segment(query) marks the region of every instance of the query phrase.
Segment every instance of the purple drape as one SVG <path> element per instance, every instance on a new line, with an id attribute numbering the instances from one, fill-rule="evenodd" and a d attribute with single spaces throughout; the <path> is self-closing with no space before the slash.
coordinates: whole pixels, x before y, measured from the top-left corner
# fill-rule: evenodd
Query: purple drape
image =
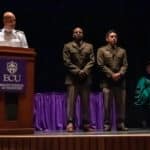
<path id="1" fill-rule="evenodd" d="M 36 130 L 61 130 L 65 129 L 66 125 L 67 118 L 66 117 L 66 93 L 60 92 L 50 92 L 48 93 L 39 93 L 35 94 L 34 109 L 34 125 Z M 104 115 L 103 106 L 103 102 L 102 93 L 98 92 L 96 92 L 90 94 L 90 114 L 91 126 L 96 129 L 102 129 L 103 127 L 103 119 Z M 76 122 L 76 127 L 79 128 L 81 122 L 80 117 L 80 97 L 78 96 L 76 103 L 76 117 L 75 124 Z M 113 102 L 112 113 L 112 120 L 113 128 L 114 130 L 116 126 L 115 121 L 116 116 L 115 115 L 115 107 Z"/>

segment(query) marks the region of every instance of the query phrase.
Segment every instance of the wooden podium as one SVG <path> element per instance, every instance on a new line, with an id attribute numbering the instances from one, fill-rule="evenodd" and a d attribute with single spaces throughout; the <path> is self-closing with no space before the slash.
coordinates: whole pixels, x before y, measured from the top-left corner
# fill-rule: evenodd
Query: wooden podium
<path id="1" fill-rule="evenodd" d="M 0 91 L 0 134 L 29 134 L 34 132 L 33 123 L 33 104 L 34 84 L 34 74 L 35 58 L 36 54 L 34 50 L 35 49 L 28 48 L 24 48 L 10 47 L 0 46 L 0 57 L 5 58 L 10 58 L 16 60 L 22 60 L 25 62 L 25 66 L 23 66 L 25 71 L 25 87 L 23 92 L 19 93 L 13 93 L 4 91 Z M 13 110 L 9 109 L 9 108 L 6 103 L 6 95 L 10 95 L 9 98 L 8 103 L 12 101 L 13 97 L 11 97 L 11 93 L 13 95 L 16 95 L 17 99 L 16 101 L 17 101 L 15 105 L 16 109 L 16 117 L 15 119 L 11 119 L 9 120 L 7 116 L 7 112 L 9 112 L 9 114 L 13 114 L 14 112 Z M 2 67 L 4 66 L 0 66 L 0 68 Z"/>

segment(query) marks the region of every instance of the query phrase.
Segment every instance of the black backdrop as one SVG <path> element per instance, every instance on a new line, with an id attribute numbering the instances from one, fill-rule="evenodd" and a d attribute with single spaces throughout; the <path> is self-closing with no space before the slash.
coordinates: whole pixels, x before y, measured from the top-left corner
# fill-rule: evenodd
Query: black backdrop
<path id="1" fill-rule="evenodd" d="M 36 71 L 35 80 L 36 78 L 35 87 L 36 87 L 35 92 L 56 91 L 61 91 L 65 90 L 64 81 L 65 73 L 64 68 L 62 62 L 62 52 L 63 44 L 70 40 L 72 36 L 72 29 L 76 26 L 80 26 L 84 28 L 86 32 L 86 40 L 94 44 L 94 48 L 95 53 L 96 55 L 97 48 L 105 43 L 104 39 L 105 33 L 108 29 L 113 28 L 117 30 L 119 34 L 119 44 L 127 50 L 128 57 L 129 67 L 127 75 L 128 107 L 128 113 L 132 111 L 133 95 L 134 91 L 137 80 L 142 73 L 143 62 L 150 56 L 150 47 L 149 42 L 150 38 L 149 36 L 150 32 L 149 29 L 150 25 L 149 20 L 149 6 L 150 2 L 146 0 L 85 0 L 24 0 L 0 0 L 0 13 L 2 19 L 2 13 L 7 10 L 13 11 L 16 15 L 17 19 L 17 29 L 23 30 L 26 34 L 28 42 L 30 47 L 35 48 L 37 52 Z M 93 72 L 93 81 L 92 90 L 95 91 L 99 90 L 98 82 L 99 74 L 95 65 Z M 132 121 L 129 116 L 128 120 Z M 2 28 L 2 21 L 1 26 Z"/>

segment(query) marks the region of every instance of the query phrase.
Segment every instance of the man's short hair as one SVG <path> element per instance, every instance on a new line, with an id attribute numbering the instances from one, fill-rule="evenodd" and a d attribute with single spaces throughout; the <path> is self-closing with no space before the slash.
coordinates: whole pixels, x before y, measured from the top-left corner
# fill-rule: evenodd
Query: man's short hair
<path id="1" fill-rule="evenodd" d="M 108 37 L 110 33 L 116 33 L 117 35 L 117 31 L 115 29 L 111 29 L 107 31 L 105 35 L 106 39 Z"/>

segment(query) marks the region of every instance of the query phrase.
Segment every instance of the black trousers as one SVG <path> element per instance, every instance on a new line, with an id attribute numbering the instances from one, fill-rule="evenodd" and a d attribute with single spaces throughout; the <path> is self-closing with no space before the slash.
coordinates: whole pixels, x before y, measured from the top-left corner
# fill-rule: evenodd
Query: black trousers
<path id="1" fill-rule="evenodd" d="M 75 116 L 76 101 L 78 94 L 80 97 L 80 99 L 81 105 L 80 105 L 82 124 L 89 124 L 90 117 L 89 104 L 89 95 L 90 89 L 89 91 L 89 86 L 84 84 L 70 84 L 72 85 L 67 85 L 67 121 L 69 122 L 73 122 L 74 124 Z"/>
<path id="2" fill-rule="evenodd" d="M 104 106 L 104 124 L 112 125 L 111 124 L 111 111 L 113 99 L 115 100 L 116 115 L 116 119 L 117 125 L 122 124 L 120 123 L 124 123 L 125 119 L 125 108 L 126 96 L 126 92 L 125 88 L 123 88 L 119 86 L 114 86 L 107 88 L 103 88 L 103 92 Z"/>
<path id="3" fill-rule="evenodd" d="M 150 116 L 149 118 L 150 114 L 150 106 L 146 105 L 141 105 L 143 106 L 135 106 L 134 111 L 135 111 L 134 114 L 135 117 L 134 118 L 136 123 L 136 127 L 140 127 L 144 128 L 148 127 L 149 129 L 150 125 Z"/>

